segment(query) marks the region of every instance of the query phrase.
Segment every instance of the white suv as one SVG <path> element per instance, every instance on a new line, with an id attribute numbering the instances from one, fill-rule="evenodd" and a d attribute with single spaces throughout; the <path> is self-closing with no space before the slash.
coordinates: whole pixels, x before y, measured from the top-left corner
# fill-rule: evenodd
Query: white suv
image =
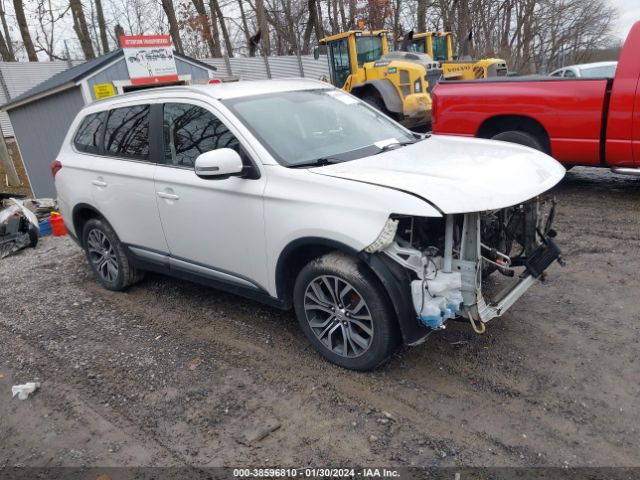
<path id="1" fill-rule="evenodd" d="M 361 370 L 374 368 L 390 356 L 399 343 L 418 344 L 449 319 L 466 319 L 476 331 L 511 306 L 560 254 L 551 237 L 551 215 L 540 215 L 537 196 L 557 183 L 564 175 L 563 167 L 547 155 L 522 146 L 491 141 L 414 134 L 351 95 L 320 82 L 308 80 L 281 80 L 153 89 L 96 102 L 84 108 L 75 119 L 52 167 L 60 206 L 68 230 L 84 249 L 98 281 L 109 290 L 123 290 L 138 280 L 146 269 L 204 283 L 285 309 L 293 307 L 307 338 L 326 359 L 344 367 Z M 516 278 L 499 297 L 485 300 L 481 280 L 494 270 Z"/>

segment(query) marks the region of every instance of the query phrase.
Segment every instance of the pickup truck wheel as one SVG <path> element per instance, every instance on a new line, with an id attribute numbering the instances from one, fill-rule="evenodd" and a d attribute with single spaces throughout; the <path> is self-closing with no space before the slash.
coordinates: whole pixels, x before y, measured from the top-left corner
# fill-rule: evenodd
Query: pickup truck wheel
<path id="1" fill-rule="evenodd" d="M 388 302 L 386 293 L 375 277 L 362 263 L 347 255 L 336 252 L 327 254 L 307 264 L 297 277 L 294 289 L 294 305 L 297 317 L 303 331 L 312 344 L 321 355 L 329 361 L 345 368 L 356 370 L 370 370 L 377 367 L 390 357 L 399 342 L 398 329 L 394 313 Z"/>
<path id="2" fill-rule="evenodd" d="M 525 146 L 544 152 L 545 150 L 543 146 L 537 138 L 533 135 L 529 133 L 521 131 L 516 130 L 512 131 L 508 131 L 500 133 L 492 137 L 493 140 L 503 141 L 513 143 L 519 144 Z"/>
<path id="3" fill-rule="evenodd" d="M 101 219 L 91 219 L 84 225 L 82 240 L 87 258 L 96 278 L 103 287 L 115 291 L 121 291 L 140 280 L 143 273 L 132 266 L 113 228 L 105 221 Z"/>

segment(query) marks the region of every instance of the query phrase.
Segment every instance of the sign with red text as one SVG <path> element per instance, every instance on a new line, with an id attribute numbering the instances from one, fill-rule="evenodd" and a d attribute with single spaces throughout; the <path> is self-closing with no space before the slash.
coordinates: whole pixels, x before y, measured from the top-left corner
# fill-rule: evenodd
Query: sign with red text
<path id="1" fill-rule="evenodd" d="M 128 70 L 129 76 L 133 85 L 141 84 L 173 82 L 179 81 L 170 35 L 142 35 L 140 36 L 121 36 L 120 40 Z"/>

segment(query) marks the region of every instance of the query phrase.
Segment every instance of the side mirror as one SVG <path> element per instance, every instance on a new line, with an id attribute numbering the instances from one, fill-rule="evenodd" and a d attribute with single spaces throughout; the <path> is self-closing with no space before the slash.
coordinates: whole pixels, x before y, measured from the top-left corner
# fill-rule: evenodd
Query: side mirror
<path id="1" fill-rule="evenodd" d="M 320 50 L 319 46 L 315 46 L 313 50 L 313 55 L 315 60 L 319 60 L 320 56 Z"/>
<path id="2" fill-rule="evenodd" d="M 196 159 L 194 169 L 197 176 L 204 178 L 225 178 L 234 175 L 241 174 L 243 170 L 243 164 L 240 156 L 235 150 L 228 148 L 222 148 L 202 153 Z"/>

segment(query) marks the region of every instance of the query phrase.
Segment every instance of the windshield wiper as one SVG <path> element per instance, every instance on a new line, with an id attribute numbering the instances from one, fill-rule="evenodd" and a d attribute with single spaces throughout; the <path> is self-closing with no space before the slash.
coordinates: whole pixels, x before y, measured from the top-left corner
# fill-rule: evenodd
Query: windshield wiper
<path id="1" fill-rule="evenodd" d="M 420 140 L 410 140 L 412 141 L 395 142 L 387 144 L 381 147 L 379 147 L 380 151 L 375 154 L 377 154 L 392 150 L 398 147 L 401 147 L 416 143 L 416 142 Z"/>
<path id="2" fill-rule="evenodd" d="M 314 167 L 325 166 L 335 164 L 344 161 L 336 158 L 326 157 L 322 157 L 317 159 L 316 159 L 305 162 L 289 165 L 289 168 L 301 168 Z"/>

